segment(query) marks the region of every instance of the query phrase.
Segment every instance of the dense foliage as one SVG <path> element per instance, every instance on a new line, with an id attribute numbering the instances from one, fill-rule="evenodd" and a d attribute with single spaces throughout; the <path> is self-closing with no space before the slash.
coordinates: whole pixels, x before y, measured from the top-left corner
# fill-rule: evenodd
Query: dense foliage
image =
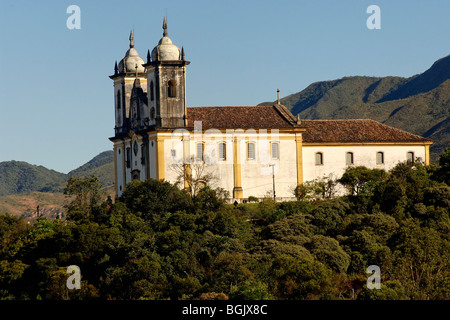
<path id="1" fill-rule="evenodd" d="M 29 226 L 21 219 L 6 215 L 0 216 L 0 298 L 5 299 L 387 299 L 448 299 L 450 295 L 450 258 L 449 219 L 450 187 L 441 179 L 448 175 L 448 149 L 439 167 L 426 167 L 420 164 L 402 163 L 388 173 L 368 172 L 359 167 L 347 175 L 349 186 L 358 174 L 369 177 L 352 195 L 328 199 L 277 203 L 271 200 L 235 205 L 226 204 L 214 191 L 206 187 L 194 197 L 167 182 L 152 180 L 131 182 L 122 196 L 113 204 L 101 201 L 98 195 L 99 185 L 95 178 L 70 180 L 65 192 L 73 197 L 66 221 L 41 219 Z M 78 265 L 81 270 L 81 290 L 69 290 L 66 286 L 68 265 Z M 381 289 L 369 290 L 366 285 L 368 265 L 378 265 L 381 271 Z"/>

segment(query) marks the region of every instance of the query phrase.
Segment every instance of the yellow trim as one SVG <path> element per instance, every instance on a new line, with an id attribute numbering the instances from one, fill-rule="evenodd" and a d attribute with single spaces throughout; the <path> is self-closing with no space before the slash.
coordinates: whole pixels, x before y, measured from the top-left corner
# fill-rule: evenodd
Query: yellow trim
<path id="1" fill-rule="evenodd" d="M 237 137 L 234 137 L 233 143 L 234 149 L 234 160 L 233 167 L 234 183 L 233 194 L 233 198 L 238 199 L 242 199 L 243 197 L 243 191 L 241 183 L 241 165 L 239 160 L 240 158 L 240 142 Z"/>
<path id="2" fill-rule="evenodd" d="M 148 139 L 147 138 L 147 142 L 145 146 L 146 160 L 145 164 L 146 166 L 146 179 L 149 179 L 150 177 L 150 147 Z"/>
<path id="3" fill-rule="evenodd" d="M 429 145 L 426 145 L 425 148 L 425 163 L 428 167 L 429 166 L 430 158 Z"/>
<path id="4" fill-rule="evenodd" d="M 188 181 L 191 177 L 190 152 L 190 137 L 185 137 L 184 134 L 182 138 L 183 146 L 183 153 L 184 173 L 184 187 L 189 193 L 191 192 L 190 187 Z"/>
<path id="5" fill-rule="evenodd" d="M 157 168 L 156 172 L 158 181 L 159 180 L 164 180 L 165 178 L 165 169 L 164 148 L 164 139 L 160 139 L 159 135 L 156 139 L 156 164 Z"/>
<path id="6" fill-rule="evenodd" d="M 297 185 L 299 185 L 303 184 L 303 168 L 302 149 L 302 138 L 301 134 L 297 134 L 295 138 L 296 144 L 296 159 L 297 181 Z"/>

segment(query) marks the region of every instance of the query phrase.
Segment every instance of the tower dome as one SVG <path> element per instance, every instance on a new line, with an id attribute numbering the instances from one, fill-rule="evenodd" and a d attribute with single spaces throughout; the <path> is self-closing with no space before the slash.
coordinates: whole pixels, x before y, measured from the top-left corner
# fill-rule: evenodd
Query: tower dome
<path id="1" fill-rule="evenodd" d="M 142 65 L 146 63 L 145 62 L 139 55 L 137 51 L 134 47 L 134 35 L 132 30 L 129 37 L 130 43 L 130 47 L 127 51 L 124 58 L 119 62 L 118 69 L 119 73 L 128 72 L 137 72 L 142 73 L 146 70 L 145 69 Z"/>
<path id="2" fill-rule="evenodd" d="M 176 60 L 180 60 L 181 55 L 180 50 L 177 46 L 173 44 L 172 40 L 168 37 L 167 30 L 167 25 L 166 20 L 164 17 L 163 26 L 163 36 L 158 43 L 158 45 L 153 49 L 151 53 L 151 57 L 152 61 Z"/>

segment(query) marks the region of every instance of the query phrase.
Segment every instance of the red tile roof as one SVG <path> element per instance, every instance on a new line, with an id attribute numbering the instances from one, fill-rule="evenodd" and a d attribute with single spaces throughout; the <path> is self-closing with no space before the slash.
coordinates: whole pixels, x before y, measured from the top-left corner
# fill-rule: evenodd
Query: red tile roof
<path id="1" fill-rule="evenodd" d="M 251 129 L 249 128 L 257 129 L 268 128 L 266 129 L 277 128 L 293 128 L 296 123 L 295 117 L 283 106 L 228 106 L 226 107 L 191 107 L 187 108 L 188 126 L 193 127 L 195 121 L 202 121 L 202 129 L 214 128 L 221 129 Z"/>
<path id="2" fill-rule="evenodd" d="M 405 131 L 388 126 L 373 120 L 366 119 L 360 120 L 349 119 L 345 120 L 302 120 L 300 126 L 307 129 L 303 134 L 303 142 L 308 143 L 321 143 L 325 142 L 338 143 L 344 143 L 348 142 L 355 143 L 378 142 L 432 142 L 432 140 L 424 138 L 420 136 L 409 133 Z"/>
<path id="3" fill-rule="evenodd" d="M 188 126 L 193 127 L 195 121 L 202 121 L 202 129 L 206 130 L 211 128 L 224 129 L 268 129 L 303 128 L 307 130 L 303 133 L 303 142 L 308 143 L 357 143 L 380 142 L 432 142 L 432 140 L 428 139 L 385 125 L 373 120 L 365 119 L 361 120 L 357 119 L 339 120 L 302 120 L 298 126 L 297 119 L 291 114 L 287 108 L 281 105 L 275 105 L 273 106 L 238 106 L 216 107 L 187 107 Z"/>

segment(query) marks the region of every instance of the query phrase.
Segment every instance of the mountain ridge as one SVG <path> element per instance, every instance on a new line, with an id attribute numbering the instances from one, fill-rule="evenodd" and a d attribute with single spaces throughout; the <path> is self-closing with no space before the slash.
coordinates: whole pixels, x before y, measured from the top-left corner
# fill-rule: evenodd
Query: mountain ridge
<path id="1" fill-rule="evenodd" d="M 312 83 L 303 90 L 280 99 L 281 104 L 285 105 L 294 115 L 300 114 L 300 118 L 313 120 L 326 119 L 371 119 L 396 128 L 434 140 L 434 144 L 430 148 L 431 162 L 437 162 L 439 156 L 450 143 L 450 54 L 434 62 L 431 67 L 422 73 L 406 78 L 393 76 L 381 77 L 358 76 L 346 77 L 334 80 L 320 81 Z M 263 102 L 258 105 L 270 105 L 276 102 Z"/>
<path id="2" fill-rule="evenodd" d="M 113 168 L 113 151 L 108 150 L 100 153 L 89 161 L 81 166 L 71 171 L 67 174 L 56 171 L 45 167 L 41 165 L 33 165 L 23 161 L 17 161 L 15 160 L 0 162 L 0 196 L 4 196 L 18 194 L 23 194 L 33 192 L 48 192 L 59 193 L 63 192 L 65 182 L 72 176 L 83 177 L 94 175 L 98 177 L 100 182 L 103 186 L 107 187 L 113 184 L 114 173 Z"/>

